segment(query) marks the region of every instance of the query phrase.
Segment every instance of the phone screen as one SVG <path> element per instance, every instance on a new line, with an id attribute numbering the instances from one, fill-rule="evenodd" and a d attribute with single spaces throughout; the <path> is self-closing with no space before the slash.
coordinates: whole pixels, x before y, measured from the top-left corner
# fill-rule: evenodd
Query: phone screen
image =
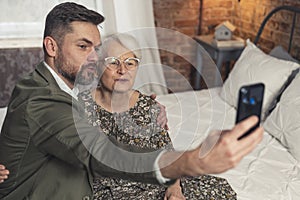
<path id="1" fill-rule="evenodd" d="M 250 116 L 254 115 L 258 116 L 259 120 L 259 122 L 239 138 L 237 139 L 241 139 L 244 137 L 248 135 L 259 126 L 261 118 L 261 113 L 263 101 L 264 93 L 264 84 L 262 83 L 258 83 L 256 84 L 242 86 L 239 91 L 238 104 L 237 110 L 236 123 L 237 123 L 245 119 Z"/>

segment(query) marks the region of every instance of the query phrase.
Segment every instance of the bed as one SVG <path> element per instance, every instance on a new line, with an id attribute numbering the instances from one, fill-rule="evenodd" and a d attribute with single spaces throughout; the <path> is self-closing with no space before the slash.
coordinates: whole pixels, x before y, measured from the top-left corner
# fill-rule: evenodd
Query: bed
<path id="1" fill-rule="evenodd" d="M 269 55 L 265 53 L 258 47 L 261 34 L 266 23 L 275 13 L 284 11 L 285 12 L 300 13 L 300 9 L 293 7 L 283 6 L 275 9 L 266 17 L 254 41 L 247 40 L 247 46 L 233 68 L 223 86 L 195 91 L 189 91 L 158 96 L 158 101 L 162 104 L 166 106 L 168 115 L 170 133 L 175 149 L 182 150 L 192 149 L 198 146 L 207 136 L 212 130 L 221 129 L 228 129 L 234 126 L 236 111 L 237 90 L 242 85 L 257 82 L 264 82 L 266 86 L 265 98 L 263 108 L 263 119 L 262 124 L 265 128 L 264 136 L 263 140 L 251 154 L 245 157 L 237 167 L 224 173 L 216 175 L 225 178 L 236 192 L 238 199 L 245 200 L 295 200 L 300 199 L 300 98 L 300 91 L 298 85 L 300 85 L 300 76 L 298 72 L 299 66 L 298 61 L 289 54 L 292 47 L 295 28 L 299 33 L 299 27 L 293 25 L 291 29 L 290 40 L 287 40 L 290 45 L 286 47 L 278 46 L 271 51 Z M 0 128 L 6 112 L 6 108 L 0 108 Z M 296 22 L 297 17 L 292 17 L 292 21 Z"/>
<path id="2" fill-rule="evenodd" d="M 265 129 L 263 141 L 258 146 L 255 150 L 245 157 L 237 167 L 224 173 L 216 175 L 225 178 L 236 192 L 238 199 L 245 200 L 300 200 L 300 92 L 299 88 L 300 82 L 299 65 L 297 59 L 293 58 L 290 53 L 293 48 L 293 39 L 295 30 L 299 30 L 299 26 L 295 25 L 291 25 L 291 30 L 290 39 L 286 40 L 285 48 L 281 45 L 276 47 L 268 54 L 264 53 L 258 46 L 263 29 L 267 22 L 274 15 L 279 12 L 287 12 L 295 23 L 297 17 L 290 13 L 299 13 L 300 9 L 294 7 L 282 6 L 273 10 L 265 19 L 262 24 L 254 41 L 247 40 L 247 45 L 242 54 L 234 66 L 223 86 L 196 91 L 191 91 L 159 96 L 159 101 L 167 107 L 170 131 L 171 136 L 175 147 L 180 150 L 192 149 L 199 145 L 213 129 L 226 129 L 231 128 L 234 124 L 235 120 L 238 90 L 241 85 L 259 82 L 263 82 L 266 87 L 263 109 L 262 124 Z"/>

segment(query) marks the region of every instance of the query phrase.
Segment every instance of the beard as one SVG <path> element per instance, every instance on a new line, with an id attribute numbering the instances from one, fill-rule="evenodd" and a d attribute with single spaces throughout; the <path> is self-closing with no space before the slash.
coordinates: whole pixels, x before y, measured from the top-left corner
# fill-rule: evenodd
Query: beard
<path id="1" fill-rule="evenodd" d="M 98 68 L 97 63 L 88 63 L 83 65 L 82 65 L 77 75 L 76 80 L 76 84 L 83 85 L 94 85 L 94 83 L 99 81 L 98 79 L 100 71 L 99 70 L 99 66 Z"/>
<path id="2" fill-rule="evenodd" d="M 64 64 L 64 60 L 65 60 L 63 55 L 64 54 L 60 53 L 59 52 L 57 60 L 54 61 L 54 64 L 59 74 L 60 74 L 71 83 L 74 84 L 76 79 L 76 73 L 72 73 L 67 71 L 67 69 L 71 69 L 73 67 L 65 67 L 68 66 Z"/>
<path id="3" fill-rule="evenodd" d="M 58 73 L 74 85 L 76 84 L 79 85 L 89 85 L 93 83 L 93 82 L 97 80 L 98 82 L 98 74 L 100 74 L 100 72 L 99 67 L 98 67 L 96 62 L 84 64 L 80 67 L 72 65 L 71 63 L 65 62 L 66 60 L 63 54 L 59 53 L 57 58 L 54 63 Z M 75 71 L 76 68 L 79 68 L 79 71 Z"/>

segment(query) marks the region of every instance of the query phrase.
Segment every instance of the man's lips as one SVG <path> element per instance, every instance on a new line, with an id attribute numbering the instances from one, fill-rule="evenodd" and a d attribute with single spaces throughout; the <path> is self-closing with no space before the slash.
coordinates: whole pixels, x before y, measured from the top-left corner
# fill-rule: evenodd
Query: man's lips
<path id="1" fill-rule="evenodd" d="M 117 82 L 126 82 L 130 80 L 123 78 L 119 78 L 114 80 Z"/>
<path id="2" fill-rule="evenodd" d="M 88 67 L 87 70 L 91 72 L 95 72 L 96 71 L 95 67 Z"/>
<path id="3" fill-rule="evenodd" d="M 82 70 L 86 72 L 85 73 L 91 74 L 95 74 L 96 75 L 98 73 L 96 67 L 91 65 L 92 66 L 87 66 Z"/>

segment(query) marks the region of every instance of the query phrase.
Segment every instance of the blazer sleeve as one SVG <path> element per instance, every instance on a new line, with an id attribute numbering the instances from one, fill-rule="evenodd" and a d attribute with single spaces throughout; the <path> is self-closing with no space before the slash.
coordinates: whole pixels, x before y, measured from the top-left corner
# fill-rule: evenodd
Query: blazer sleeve
<path id="1" fill-rule="evenodd" d="M 31 99 L 27 106 L 26 111 L 27 115 L 26 118 L 30 128 L 31 134 L 31 138 L 35 145 L 43 152 L 71 164 L 75 167 L 84 168 L 94 176 L 103 175 L 107 176 L 118 177 L 151 183 L 158 183 L 153 170 L 155 159 L 160 154 L 161 150 L 154 151 L 146 153 L 141 153 L 137 150 L 133 153 L 120 148 L 109 140 L 106 135 L 102 133 L 96 128 L 89 125 L 84 117 L 84 111 L 77 102 L 66 95 L 57 94 L 50 96 L 37 96 Z"/>

